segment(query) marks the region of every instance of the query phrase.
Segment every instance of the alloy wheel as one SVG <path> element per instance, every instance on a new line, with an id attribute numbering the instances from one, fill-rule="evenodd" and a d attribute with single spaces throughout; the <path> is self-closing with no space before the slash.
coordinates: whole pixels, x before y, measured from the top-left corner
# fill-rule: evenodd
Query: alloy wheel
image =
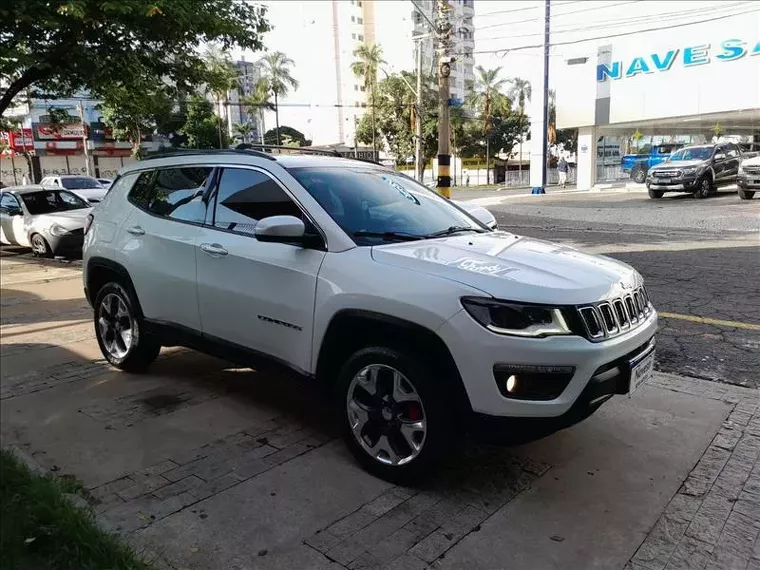
<path id="1" fill-rule="evenodd" d="M 47 254 L 47 246 L 43 237 L 39 235 L 33 235 L 31 243 L 33 252 L 38 255 L 43 256 Z"/>
<path id="2" fill-rule="evenodd" d="M 132 347 L 133 339 L 134 321 L 126 304 L 122 298 L 114 293 L 110 293 L 103 298 L 99 308 L 98 325 L 100 334 L 104 347 L 111 357 L 117 360 L 124 359 Z"/>
<path id="3" fill-rule="evenodd" d="M 382 364 L 372 364 L 361 369 L 353 378 L 347 391 L 346 408 L 347 415 L 352 434 L 367 454 L 382 464 L 394 466 L 407 464 L 419 455 L 424 445 L 427 433 L 427 419 L 422 401 L 411 382 L 399 371 L 390 366 Z"/>

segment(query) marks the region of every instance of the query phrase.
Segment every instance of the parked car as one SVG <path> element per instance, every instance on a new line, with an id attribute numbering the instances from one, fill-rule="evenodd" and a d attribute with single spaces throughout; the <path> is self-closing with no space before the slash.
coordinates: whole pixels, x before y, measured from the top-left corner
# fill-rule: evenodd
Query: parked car
<path id="1" fill-rule="evenodd" d="M 747 200 L 752 199 L 756 191 L 760 191 L 760 156 L 753 152 L 753 156 L 749 158 L 744 158 L 740 164 L 737 176 L 738 193 L 740 198 Z"/>
<path id="2" fill-rule="evenodd" d="M 73 175 L 58 175 L 44 177 L 39 184 L 46 187 L 57 187 L 69 190 L 91 203 L 95 204 L 100 202 L 106 194 L 107 190 L 96 178 L 87 176 Z"/>
<path id="3" fill-rule="evenodd" d="M 667 192 L 691 193 L 697 198 L 706 198 L 720 187 L 735 184 L 742 155 L 739 147 L 733 143 L 721 143 L 685 147 L 672 154 L 668 160 L 649 170 L 646 181 L 650 198 L 660 198 Z"/>
<path id="4" fill-rule="evenodd" d="M 584 254 L 574 248 L 489 229 L 457 205 L 398 172 L 360 160 L 303 154 L 279 155 L 249 150 L 225 150 L 163 155 L 124 166 L 103 202 L 88 216 L 83 257 L 85 294 L 94 311 L 95 334 L 103 355 L 113 366 L 130 371 L 145 370 L 165 346 L 184 345 L 266 371 L 267 365 L 287 368 L 326 385 L 334 392 L 344 439 L 357 460 L 370 472 L 392 481 L 408 481 L 423 476 L 454 449 L 453 441 L 472 425 L 488 425 L 491 433 L 548 434 L 585 419 L 613 395 L 633 392 L 652 375 L 657 317 L 637 270 L 611 258 Z"/>
<path id="5" fill-rule="evenodd" d="M 111 185 L 113 182 L 113 180 L 108 178 L 97 178 L 97 180 L 101 185 L 101 186 L 107 190 Z"/>
<path id="6" fill-rule="evenodd" d="M 77 254 L 81 252 L 84 235 L 84 227 L 85 219 L 92 210 L 91 205 L 78 196 L 66 190 L 45 188 L 39 185 L 30 185 L 5 188 L 0 193 L 0 243 L 31 247 L 35 256 L 50 257 L 61 254 Z"/>
<path id="7" fill-rule="evenodd" d="M 684 143 L 669 143 L 651 146 L 649 154 L 634 154 L 624 155 L 621 160 L 621 165 L 624 172 L 629 173 L 631 178 L 637 183 L 644 183 L 646 179 L 647 173 L 651 168 L 663 162 L 675 151 L 683 147 Z"/>

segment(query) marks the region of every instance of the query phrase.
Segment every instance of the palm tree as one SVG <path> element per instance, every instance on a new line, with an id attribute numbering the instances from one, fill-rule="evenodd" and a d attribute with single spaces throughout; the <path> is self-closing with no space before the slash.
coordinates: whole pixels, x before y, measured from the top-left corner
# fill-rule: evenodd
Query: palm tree
<path id="1" fill-rule="evenodd" d="M 509 97 L 514 101 L 517 101 L 520 114 L 521 128 L 525 117 L 525 106 L 526 102 L 531 100 L 532 92 L 532 88 L 529 81 L 518 77 L 514 77 L 509 81 L 512 85 L 508 93 Z M 518 166 L 518 170 L 521 177 L 522 163 L 522 142 L 523 136 L 521 132 L 519 147 L 520 159 Z"/>
<path id="2" fill-rule="evenodd" d="M 290 89 L 298 89 L 299 83 L 291 74 L 290 68 L 294 65 L 293 60 L 287 57 L 283 52 L 276 51 L 267 54 L 260 59 L 258 63 L 262 79 L 265 83 L 268 92 L 271 92 L 274 96 L 274 106 L 276 121 L 276 135 L 277 145 L 281 145 L 281 141 L 279 127 L 279 96 L 287 96 Z"/>
<path id="3" fill-rule="evenodd" d="M 238 79 L 237 74 L 237 70 L 232 63 L 229 56 L 219 44 L 210 44 L 206 47 L 204 58 L 208 72 L 206 84 L 214 97 L 218 115 L 227 123 L 228 119 L 229 110 L 226 104 L 229 90 L 236 87 Z M 220 129 L 220 145 L 222 140 L 222 135 Z"/>
<path id="4" fill-rule="evenodd" d="M 486 165 L 487 183 L 490 183 L 490 134 L 495 106 L 504 104 L 504 97 L 501 90 L 507 81 L 498 77 L 502 67 L 488 70 L 479 65 L 475 69 L 476 75 L 467 98 L 471 107 L 480 111 L 483 119 L 483 133 L 486 139 Z"/>
<path id="5" fill-rule="evenodd" d="M 242 123 L 235 126 L 234 130 L 235 138 L 240 138 L 244 144 L 248 142 L 248 137 L 250 136 L 254 129 L 253 125 L 249 123 Z"/>
<path id="6" fill-rule="evenodd" d="M 370 97 L 372 128 L 372 135 L 373 153 L 376 157 L 377 150 L 376 145 L 375 95 L 376 97 L 377 75 L 379 67 L 386 62 L 382 58 L 382 50 L 381 46 L 374 44 L 370 46 L 363 44 L 354 50 L 353 54 L 357 59 L 351 65 L 352 72 L 358 77 L 363 79 L 365 91 L 370 92 Z"/>
<path id="7" fill-rule="evenodd" d="M 265 131 L 264 116 L 264 110 L 276 111 L 276 106 L 270 101 L 270 94 L 267 81 L 263 78 L 258 80 L 251 95 L 243 98 L 241 102 L 245 107 L 249 107 L 254 109 L 257 117 L 260 142 L 264 145 L 264 135 Z"/>

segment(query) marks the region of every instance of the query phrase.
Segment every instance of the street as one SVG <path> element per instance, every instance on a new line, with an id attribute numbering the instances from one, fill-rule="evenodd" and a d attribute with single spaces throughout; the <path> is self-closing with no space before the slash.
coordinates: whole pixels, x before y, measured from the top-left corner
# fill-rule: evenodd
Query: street
<path id="1" fill-rule="evenodd" d="M 273 378 L 183 349 L 166 349 L 147 375 L 126 374 L 107 367 L 95 342 L 90 309 L 82 296 L 80 261 L 36 260 L 24 249 L 3 247 L 0 261 L 2 284 L 0 409 L 3 441 L 54 472 L 79 478 L 88 490 L 88 500 L 102 527 L 121 535 L 155 568 L 325 568 L 622 568 L 637 570 L 684 568 L 756 568 L 759 542 L 760 416 L 757 369 L 759 332 L 757 222 L 760 202 L 742 203 L 730 194 L 698 202 L 689 198 L 649 201 L 644 194 L 569 193 L 536 197 L 481 196 L 506 230 L 569 243 L 632 262 L 645 276 L 654 304 L 665 313 L 658 340 L 658 375 L 631 398 L 617 397 L 580 425 L 525 446 L 505 448 L 465 441 L 441 474 L 418 488 L 397 487 L 362 472 L 337 438 L 330 404 L 314 387 L 287 376 Z"/>

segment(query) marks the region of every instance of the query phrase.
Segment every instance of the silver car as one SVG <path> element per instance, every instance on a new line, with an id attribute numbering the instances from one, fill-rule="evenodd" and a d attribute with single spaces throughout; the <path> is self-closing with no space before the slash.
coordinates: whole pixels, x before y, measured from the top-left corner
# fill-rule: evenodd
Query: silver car
<path id="1" fill-rule="evenodd" d="M 84 228 L 86 220 L 92 209 L 89 203 L 71 192 L 61 189 L 45 188 L 39 185 L 4 188 L 0 193 L 0 243 L 30 247 L 35 255 L 45 257 L 67 254 L 77 254 L 81 252 L 84 236 Z"/>

